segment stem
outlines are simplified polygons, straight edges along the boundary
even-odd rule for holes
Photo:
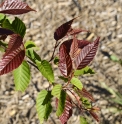
[[[83,115],[83,110],[88,111],[86,108],[82,107],[78,98],[77,97],[71,90],[67,89],[65,90],[67,90],[74,96],[78,103],[78,106],[72,99],[73,104],[81,110],[81,111]]]
[[[51,62],[53,60],[55,51],[57,47],[57,42],[56,40],[54,48],[51,59],[48,61]]]
[[[82,117],[83,115],[85,117],[83,112],[84,108],[81,107],[81,109],[73,100],[72,103],[80,110],[81,110]]]
[[[50,116],[51,120],[52,120],[53,124],[56,124],[55,120],[51,117],[53,116]]]
[[[60,41],[56,41],[53,52],[51,59],[48,61],[51,62],[53,60],[55,51],[56,49],[59,45],[63,39]]]
[[[72,102],[77,108],[81,109],[73,100]]]
[[[37,66],[31,62],[27,60],[28,63],[33,66],[38,70],[39,70]]]
[[[56,47],[58,47],[61,42],[61,41],[57,43]]]
[[[65,88],[69,85],[71,80],[74,75],[74,72],[72,72],[71,76],[66,85],[62,87]]]
[[[79,107],[79,109],[81,105],[79,99],[77,97],[71,90],[67,89],[75,98],[77,100]]]

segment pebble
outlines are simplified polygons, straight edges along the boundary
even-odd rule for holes
[[[103,59],[106,60],[109,58],[106,56],[104,56]]]
[[[112,21],[111,26],[114,26],[118,23],[116,21]]]
[[[116,121],[115,124],[122,124],[118,121]]]
[[[29,98],[29,94],[25,95],[21,98],[24,100]]]
[[[49,87],[49,83],[48,82],[44,82],[43,85],[44,88],[48,88]]]
[[[11,110],[9,113],[10,116],[14,116],[16,114],[17,110]]]
[[[118,38],[121,39],[122,38],[122,34],[117,35]]]
[[[19,105],[22,105],[23,103],[23,101],[21,100],[19,100]]]

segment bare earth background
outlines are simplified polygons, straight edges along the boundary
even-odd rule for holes
[[[115,98],[102,86],[103,82],[109,87],[115,90],[120,92],[122,95],[122,67],[121,65],[110,60],[109,55],[115,55],[122,59],[122,0],[61,0],[25,0],[30,6],[38,12],[31,12],[21,16],[19,16],[25,23],[27,27],[27,33],[23,41],[31,40],[35,42],[39,46],[40,50],[38,52],[42,58],[49,60],[52,54],[53,48],[55,42],[53,38],[53,33],[58,26],[74,17],[81,15],[81,17],[76,20],[72,25],[77,28],[77,27],[89,30],[96,36],[101,36],[100,42],[99,49],[96,56],[90,66],[97,72],[93,75],[86,75],[80,78],[87,90],[91,92],[96,100],[95,105],[100,107],[101,111],[98,113],[101,121],[100,124],[122,124],[122,113],[114,113],[109,110],[110,107],[116,107],[122,111],[122,107],[109,101]],[[31,67],[32,71],[32,76],[31,81],[25,93],[17,92],[14,90],[14,86],[12,74],[8,74],[6,75],[0,76],[0,124],[40,124],[36,113],[35,106],[35,100],[39,91],[43,89],[48,87],[48,83],[46,81],[37,70]],[[70,119],[68,123],[71,124],[79,124],[79,111],[76,109],[74,109],[74,114]],[[46,123],[45,121],[44,124],[61,124],[53,112]],[[93,120],[89,120],[91,124],[98,124]],[[55,75],[58,75],[60,72],[56,71]],[[78,5],[76,2],[73,1],[78,1]],[[54,101],[52,104],[54,105]],[[55,113],[55,107],[54,110]]]

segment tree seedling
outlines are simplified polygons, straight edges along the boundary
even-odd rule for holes
[[[41,124],[45,120],[47,120],[49,116],[52,111],[52,107],[51,102],[53,97],[55,97],[56,113],[60,120],[62,124],[66,124],[68,120],[72,115],[73,111],[73,107],[77,107],[81,112],[81,117],[80,119],[82,124],[87,124],[86,119],[84,119],[84,115],[87,111],[94,119],[99,122],[99,118],[96,113],[99,111],[99,108],[92,105],[92,102],[96,102],[93,97],[84,87],[82,83],[79,79],[78,76],[89,73],[93,75],[94,71],[91,68],[87,66],[93,59],[97,51],[99,43],[99,36],[95,41],[91,42],[86,40],[78,39],[77,36],[80,32],[87,32],[86,30],[78,29],[73,29],[72,26],[73,21],[78,17],[74,18],[71,20],[63,24],[56,29],[54,33],[55,44],[52,56],[49,61],[45,60],[42,60],[40,56],[36,52],[34,49],[36,46],[33,41],[29,41],[24,44],[23,39],[26,33],[26,27],[22,20],[17,17],[11,22],[4,14],[8,14],[15,15],[24,14],[31,11],[36,11],[29,7],[27,3],[16,0],[6,0],[0,4],[0,13],[2,13],[0,19],[0,51],[4,52],[2,57],[0,61],[0,76],[7,73],[12,72],[14,78],[15,88],[18,91],[25,91],[30,81],[31,74],[30,73],[30,65],[35,67],[42,75],[42,76],[46,78],[49,83],[53,87],[52,90],[49,86],[48,90],[44,89],[40,91],[37,97],[36,102],[36,107],[38,116]],[[57,66],[61,73],[59,76],[59,80],[61,80],[65,83],[61,84],[54,81],[54,71],[52,67],[53,61]],[[55,50],[59,48],[59,56],[55,57]],[[6,43],[6,38],[10,35],[10,39],[8,43]],[[68,36],[68,40],[64,39]]]

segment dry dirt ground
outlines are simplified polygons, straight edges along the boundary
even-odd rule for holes
[[[95,105],[100,107],[101,111],[99,112],[99,116],[101,121],[100,124],[122,124],[122,112],[115,112],[115,109],[110,109],[111,107],[115,107],[120,110],[122,110],[122,106],[112,102],[111,100],[116,98],[112,95],[105,89],[103,84],[107,85],[108,87],[120,92],[122,95],[122,67],[121,65],[110,60],[110,55],[115,55],[122,60],[122,0],[27,0],[25,1],[38,12],[31,12],[21,16],[19,16],[25,23],[27,27],[27,33],[23,41],[31,40],[35,42],[40,48],[38,52],[42,58],[48,60],[51,56],[53,50],[54,44],[53,33],[58,26],[67,21],[80,15],[82,16],[76,20],[72,25],[77,28],[77,27],[89,30],[96,36],[100,36],[100,43],[98,51],[96,56],[90,66],[97,72],[93,75],[86,75],[80,78],[87,90],[91,92],[96,100]],[[0,124],[40,124],[36,113],[35,106],[35,100],[39,91],[43,89],[48,87],[48,83],[46,81],[37,70],[32,67],[32,76],[31,81],[25,93],[17,92],[14,90],[14,86],[12,74],[8,74],[6,75],[0,76]],[[71,124],[79,124],[79,111],[76,109],[74,109],[74,113],[68,123]],[[44,124],[61,124],[57,118],[53,112],[46,123],[45,121]],[[97,124],[97,122],[89,119],[89,124]],[[58,73],[54,74],[57,75]]]

